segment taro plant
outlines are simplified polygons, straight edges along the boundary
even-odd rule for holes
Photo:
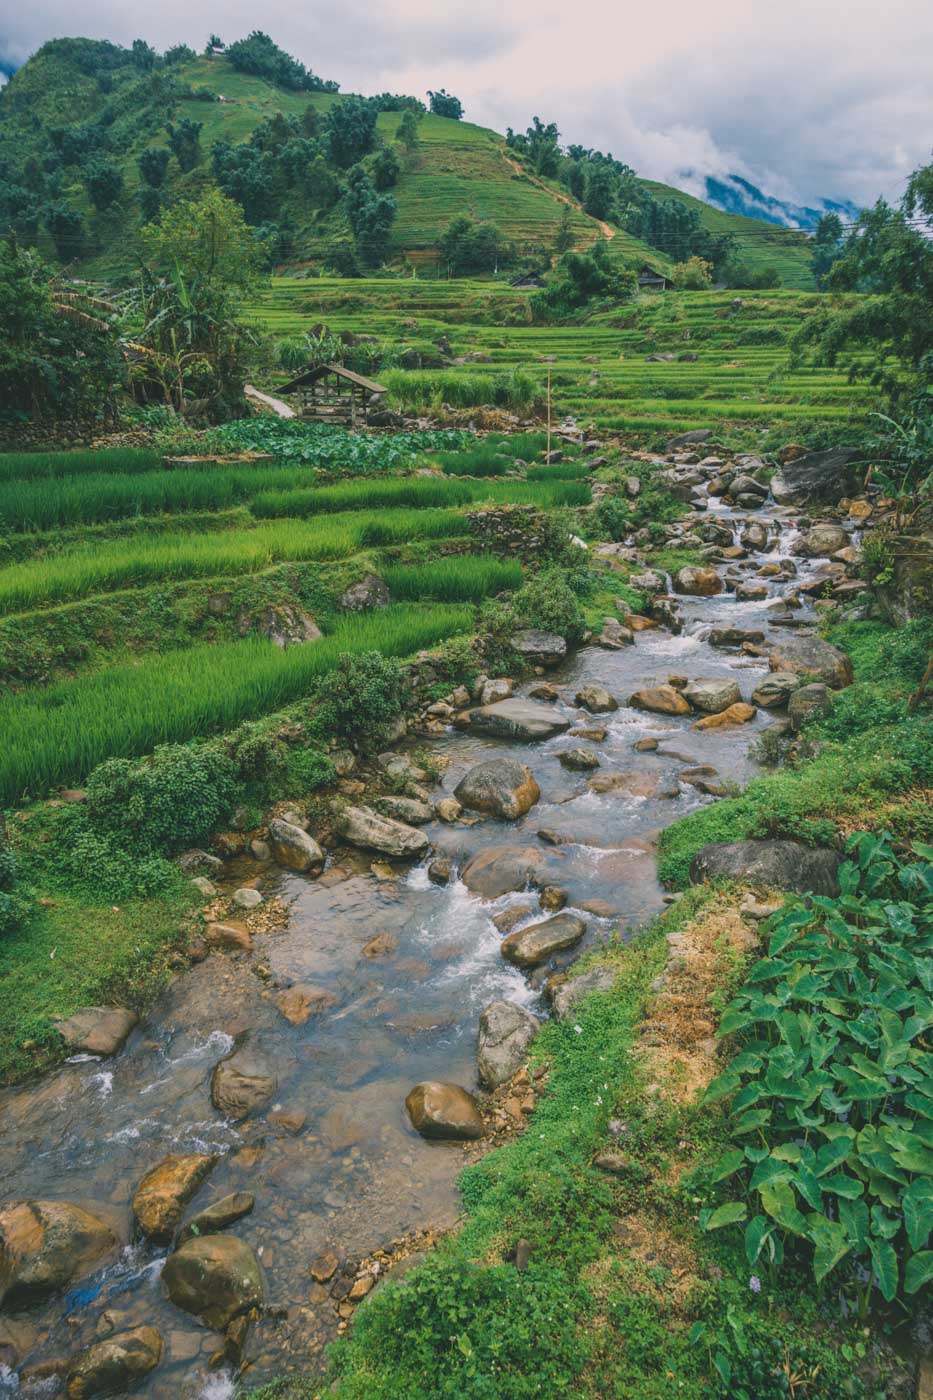
[[[887,1302],[915,1294],[933,1279],[933,1249],[928,1247],[933,1221],[933,1058],[928,1037],[933,1018],[933,847],[916,845],[911,863],[898,859],[887,836],[860,833],[850,839],[840,874],[840,896],[787,903],[771,924],[767,955],[751,969],[740,993],[727,1006],[718,1030],[738,1051],[707,1093],[725,1104],[733,1144],[708,1172],[709,1187],[729,1184],[733,1198],[700,1214],[707,1231],[743,1223],[748,1265],[779,1269],[786,1250],[809,1254],[818,1285],[833,1272],[864,1316],[875,1288]]]

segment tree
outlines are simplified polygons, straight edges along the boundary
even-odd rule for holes
[[[398,205],[393,197],[385,194],[379,195],[366,171],[360,166],[356,166],[349,172],[348,183],[344,198],[344,204],[350,226],[354,234],[357,252],[362,262],[369,266],[376,266],[383,262],[387,253],[392,222]]]
[[[544,177],[553,178],[557,176],[560,165],[561,155],[559,143],[559,133],[556,123],[543,124],[538,117],[534,115],[533,124],[526,131],[526,151],[536,173]]]
[[[599,220],[607,220],[613,212],[615,187],[612,170],[607,164],[602,163],[590,165],[586,175],[583,203],[584,212]]]
[[[441,259],[453,275],[462,276],[479,272],[495,270],[500,263],[508,260],[510,252],[496,226],[490,223],[475,223],[467,217],[462,216],[451,222],[439,243]]]
[[[337,83],[323,81],[298,61],[278,47],[268,34],[255,30],[248,37],[230,44],[226,49],[226,56],[237,70],[255,75],[288,90],[299,91],[326,91],[337,92]]]
[[[156,395],[181,414],[219,418],[241,403],[246,347],[252,337],[238,319],[239,300],[257,285],[260,251],[239,207],[215,187],[164,212],[160,223],[147,225],[139,234],[144,254],[137,295],[131,312],[133,341],[143,353],[132,365],[133,384],[144,399]]]
[[[224,49],[225,45],[221,37],[214,33],[210,33],[205,48],[205,53],[208,54],[214,49]]]
[[[392,147],[386,146],[379,151],[372,165],[372,178],[377,190],[384,191],[393,187],[397,183],[400,172],[400,165],[397,157]]]
[[[347,169],[356,164],[374,148],[376,130],[377,112],[364,98],[350,97],[333,105],[327,117],[325,128],[325,139],[330,160],[340,169]]]
[[[138,194],[142,223],[150,223],[157,219],[162,207],[162,199],[160,190],[150,185],[143,184],[139,187]]]
[[[712,264],[696,256],[691,256],[688,260],[675,264],[672,270],[671,279],[673,286],[679,290],[702,290],[708,288],[712,285]]]
[[[188,172],[196,166],[201,158],[200,137],[203,123],[196,122],[189,118],[184,118],[176,124],[168,123],[166,127],[170,147],[177,160],[182,172]]]
[[[136,162],[143,182],[157,190],[163,184],[171,154],[168,149],[159,147],[150,147],[143,151]]]
[[[406,109],[395,133],[395,138],[405,149],[409,155],[413,154],[419,143],[418,120],[414,112]]]
[[[634,273],[621,271],[613,262],[607,241],[602,239],[585,252],[569,252],[563,255],[556,270],[543,290],[534,294],[531,300],[533,312],[538,319],[546,321],[559,320],[579,311],[595,300],[621,300],[630,296],[635,286]]]
[[[135,66],[142,72],[150,72],[156,64],[157,56],[155,49],[142,39],[134,39],[131,49],[132,60]]]
[[[336,276],[348,278],[359,278],[362,274],[355,246],[348,238],[334,240],[327,249],[325,256],[325,264]]]
[[[429,91],[428,95],[431,113],[457,120],[461,119],[463,115],[463,107],[461,101],[456,97],[448,93],[442,88],[435,92]]]
[[[173,46],[166,50],[163,56],[163,61],[166,66],[171,66],[193,60],[196,56],[194,50],[187,45],[182,43]]]
[[[812,267],[815,279],[821,290],[825,288],[828,276],[833,265],[841,255],[843,250],[843,225],[839,216],[832,212],[821,215],[818,221],[813,240]]]
[[[555,235],[553,247],[556,254],[560,255],[570,250],[573,246],[575,239],[570,205],[564,204],[562,208],[560,220],[557,231]]]
[[[58,254],[63,262],[80,256],[83,245],[84,228],[81,214],[69,206],[58,202],[47,205],[44,214],[45,225],[53,240]]]
[[[7,412],[26,417],[59,419],[104,416],[123,371],[114,325],[115,307],[64,284],[33,251],[22,251],[12,235],[0,242],[0,400]]]
[[[101,212],[109,208],[119,196],[123,188],[123,173],[121,167],[111,161],[97,160],[86,169],[85,181],[88,193],[96,209]]]
[[[796,355],[812,345],[817,364],[835,365],[843,355],[852,352],[849,368],[851,377],[866,376],[887,395],[891,408],[899,410],[913,402],[928,382],[933,355],[933,162],[913,172],[899,209],[890,207],[883,199],[859,215],[826,279],[832,292],[858,292],[864,294],[856,301],[833,300],[810,315],[793,338],[792,347]]]

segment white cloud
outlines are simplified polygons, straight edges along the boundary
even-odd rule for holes
[[[220,11],[188,0],[168,0],[156,9],[129,8],[120,0],[89,0],[77,6],[64,0],[40,0],[8,17],[0,34],[0,58],[20,62],[46,38],[75,32],[127,43],[138,34],[161,47],[184,40],[199,48],[212,28],[231,40],[258,24],[322,76],[337,78],[344,90],[424,92],[441,84],[461,96],[470,119],[499,127],[524,127],[534,113],[557,121],[566,139],[610,150],[647,176],[682,183],[682,173],[740,173],[780,197],[809,201],[823,195],[871,202],[879,192],[896,198],[908,173],[929,154],[933,101],[929,72],[933,41],[933,9],[911,0],[890,0],[882,7],[851,0],[783,0],[779,6],[739,0],[672,0],[662,9],[627,0],[599,0],[586,6],[567,6],[564,0],[470,0],[469,5],[440,11],[434,0],[296,6],[268,0],[258,21],[255,6],[233,0]]]

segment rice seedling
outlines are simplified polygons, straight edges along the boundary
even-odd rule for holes
[[[502,590],[519,588],[522,583],[522,569],[518,561],[501,559],[490,555],[461,555],[420,565],[393,565],[383,571],[383,576],[394,598],[401,600],[431,599],[444,602],[478,602]]]
[[[402,604],[373,613],[343,617],[323,641],[282,650],[261,639],[195,647],[98,672],[0,701],[0,730],[5,738],[0,760],[0,800],[13,803],[27,794],[40,794],[61,783],[78,782],[107,757],[141,755],[161,743],[180,742],[229,729],[245,719],[269,713],[307,693],[316,680],[334,667],[341,653],[377,650],[390,656],[405,656],[469,629],[473,616],[471,607],[439,604]]]
[[[151,449],[119,448],[103,450],[98,449],[35,453],[20,452],[0,454],[0,481],[26,480],[30,481],[48,478],[71,477],[104,471],[130,474],[158,469],[161,465],[161,455]]]
[[[580,482],[527,483],[519,480],[483,480],[463,478],[454,479],[409,477],[380,480],[369,479],[341,483],[332,487],[259,492],[252,501],[251,508],[256,517],[299,516],[334,510],[371,509],[381,506],[405,506],[413,508],[462,506],[482,502],[533,504],[543,507],[586,505],[590,499],[589,487]]]
[[[332,560],[345,558],[362,549],[428,538],[440,538],[467,534],[467,524],[457,510],[410,510],[400,509],[330,515],[309,521],[283,520],[249,529],[199,535],[176,529],[175,533],[82,546],[50,558],[32,559],[0,569],[0,613],[23,611],[108,591],[166,580],[254,573],[282,561]]]
[[[526,481],[533,482],[576,481],[585,479],[591,470],[585,461],[551,463],[550,464],[530,466],[526,474]]]

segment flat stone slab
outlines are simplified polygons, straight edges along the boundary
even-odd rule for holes
[[[586,930],[586,922],[575,914],[561,913],[552,918],[516,931],[503,940],[500,951],[506,960],[521,968],[531,968],[539,965],[555,954],[575,946],[582,938]]]
[[[112,1007],[89,1007],[80,1009],[68,1017],[56,1018],[55,1027],[71,1050],[104,1056],[114,1055],[121,1049],[131,1031],[138,1021],[136,1012],[124,1008]]]
[[[470,718],[470,727],[478,732],[522,742],[532,742],[544,740],[567,731],[571,722],[557,708],[519,697],[511,697],[472,711]]]

